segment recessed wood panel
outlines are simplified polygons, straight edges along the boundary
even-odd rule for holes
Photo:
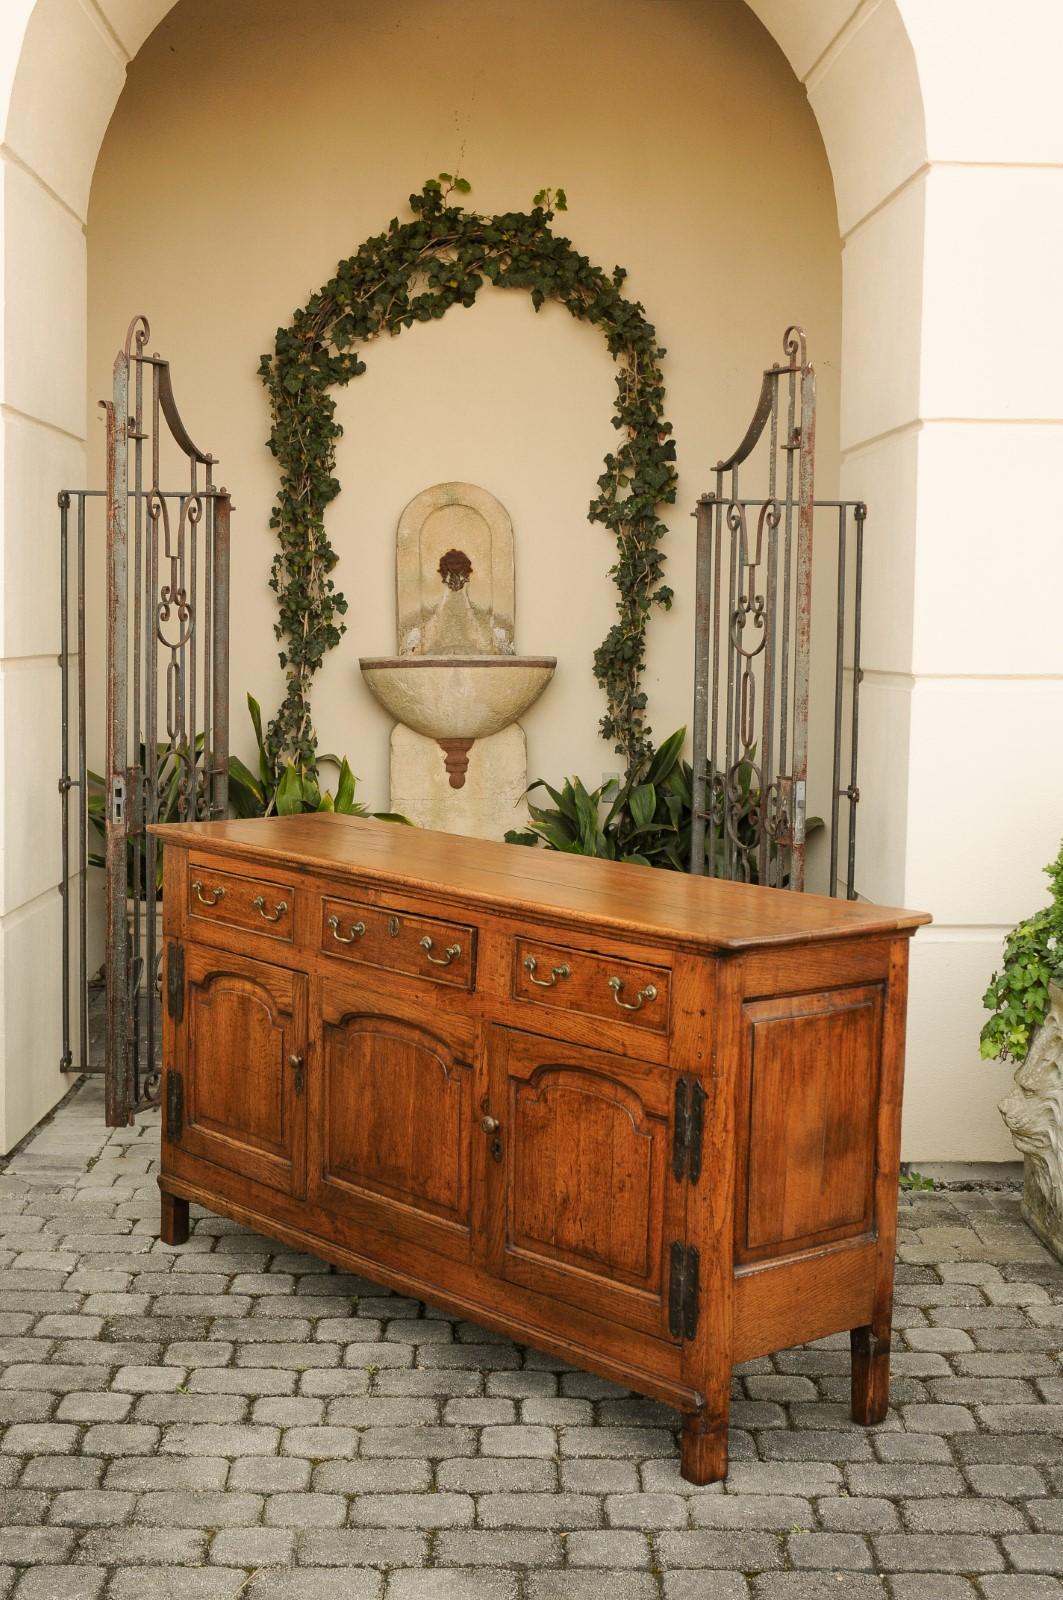
[[[401,1019],[371,1014],[347,1014],[339,1022],[325,1024],[323,1038],[323,1109],[322,1182],[327,1186],[406,1215],[408,1221],[429,1217],[468,1231],[471,1100],[471,1072],[440,1038]]]
[[[192,860],[187,867],[187,908],[190,919],[252,932],[269,939],[292,944],[295,923],[296,892],[290,881],[261,877],[246,877],[220,870],[209,861]]]
[[[669,1179],[673,1079],[666,1069],[510,1030],[498,1030],[492,1035],[490,1110],[500,1121],[500,1163],[494,1163],[495,1247],[503,1276],[634,1326],[664,1333],[665,1255],[680,1226],[681,1190]]]
[[[192,946],[188,953],[187,1025],[183,1055],[185,1086],[185,1149],[292,1193],[302,1187],[305,1162],[305,977],[232,954]]]
[[[745,1183],[738,1214],[737,1255],[744,1261],[778,1255],[864,1231],[871,1227],[882,1003],[881,985],[757,1001],[744,1007],[748,1033],[744,1167]]]

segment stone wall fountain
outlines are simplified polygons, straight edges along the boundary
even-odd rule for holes
[[[375,698],[398,720],[391,737],[391,806],[421,826],[485,838],[501,838],[507,829],[521,826],[527,817],[522,798],[527,785],[526,739],[517,719],[534,703],[553,675],[557,658],[515,655],[513,642],[515,599],[513,529],[507,511],[493,495],[477,485],[456,482],[437,485],[418,494],[404,510],[397,529],[398,656],[360,659],[361,670]]]

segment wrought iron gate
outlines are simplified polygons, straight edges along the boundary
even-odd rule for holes
[[[794,325],[783,336],[787,364],[767,367],[751,423],[736,450],[715,465],[715,489],[698,500],[695,672],[693,732],[694,797],[691,872],[802,890],[806,887],[810,722],[814,646],[822,658],[833,612],[833,735],[826,893],[856,898],[855,873],[862,566],[866,507],[863,502],[814,499],[816,385],[803,331]],[[738,474],[762,442],[758,496],[742,497]],[[825,717],[811,725],[814,736],[828,727]],[[839,880],[839,860],[844,842],[845,880]]]
[[[146,828],[153,821],[224,817],[228,798],[228,676],[230,495],[212,479],[216,459],[193,444],[175,404],[168,361],[144,350],[151,333],[146,318],[136,317],[115,360],[112,399],[106,403],[107,488],[63,490],[59,495],[61,560],[63,951],[63,1070],[106,1072],[106,1122],[118,1127],[159,1097],[161,1039],[159,985],[162,952],[157,923],[161,875],[161,846]],[[106,622],[106,749],[103,773],[98,777],[88,766],[88,694],[93,681],[86,655],[86,616],[92,614],[87,567],[105,561]],[[89,873],[93,864],[105,866],[105,1041],[102,1064],[90,1038]],[[72,851],[76,850],[77,918],[71,916]],[[77,771],[70,771],[71,720],[77,729]],[[76,962],[77,1028],[72,1025],[71,989]],[[188,480],[184,488],[162,487],[170,473]],[[76,593],[76,632],[71,632],[71,592]],[[94,834],[104,846],[102,858],[90,849]]]

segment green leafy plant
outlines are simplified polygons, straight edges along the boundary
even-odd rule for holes
[[[1063,978],[1063,844],[1055,860],[1044,868],[1052,889],[1050,904],[1018,924],[1005,938],[1001,971],[994,973],[983,999],[983,1004],[992,1014],[980,1033],[980,1051],[983,1058],[1023,1061],[1028,1053],[1033,1034],[1044,1021],[1049,1007],[1049,980]]]
[[[900,1190],[912,1192],[927,1192],[934,1191],[936,1187],[935,1180],[920,1173],[906,1164],[902,1164],[899,1180]]]
[[[319,754],[314,765],[289,762],[278,772],[270,757],[264,734],[260,705],[249,692],[247,701],[258,749],[258,773],[257,777],[237,756],[229,757],[229,799],[231,808],[239,818],[327,811],[349,815],[366,816],[408,824],[408,819],[397,813],[373,812],[355,798],[357,782],[346,757]],[[332,764],[339,770],[335,792],[322,788],[317,767],[323,764]]]
[[[171,822],[179,819],[186,788],[196,792],[201,784],[200,766],[204,745],[203,734],[196,737],[194,748],[186,744],[175,749],[169,743],[159,742],[156,746],[158,809],[156,821]],[[162,851],[156,851],[154,894],[150,892],[144,880],[147,867],[143,852],[141,835],[128,835],[126,851],[126,897],[146,899],[160,896],[162,888]],[[86,807],[88,821],[104,847],[106,840],[107,785],[101,775],[89,768],[87,772]],[[88,864],[103,869],[107,861],[102,849],[88,852]],[[142,743],[139,748],[139,765],[141,772],[147,770],[147,747]]]
[[[684,726],[668,737],[657,750],[646,756],[622,784],[608,783],[591,790],[578,778],[567,778],[559,790],[541,779],[531,785],[528,794],[544,788],[554,804],[549,807],[528,803],[531,820],[528,830],[510,830],[505,837],[511,843],[533,846],[543,844],[549,849],[681,871],[689,871],[693,814],[693,767],[681,755],[687,732]],[[754,752],[740,765],[736,779],[738,798],[735,823],[740,847],[749,852],[752,882],[757,882],[755,811],[759,804]],[[723,876],[724,842],[719,836],[715,841],[716,861],[709,859],[713,845],[707,831],[705,845],[707,866],[713,875]],[[822,826],[821,819],[812,818],[805,828]]]
[[[348,603],[331,578],[338,559],[325,530],[325,509],[341,490],[334,473],[340,433],[333,391],[367,370],[356,351],[374,338],[440,319],[453,305],[471,307],[484,284],[529,292],[536,311],[549,299],[600,330],[618,369],[613,422],[621,441],[607,456],[587,515],[615,535],[617,556],[609,572],[617,588],[617,619],[594,655],[594,672],[607,700],[600,730],[624,758],[628,777],[652,754],[642,679],[648,619],[653,605],[669,607],[673,593],[663,582],[661,505],[674,502],[677,482],[671,424],[664,417],[663,351],[641,305],[620,293],[627,272],[619,266],[607,274],[551,230],[554,214],[568,206],[564,190],[541,189],[530,211],[487,216],[466,210],[453,197],[469,193],[469,181],[443,172],[409,198],[413,221],[391,221],[386,232],[368,239],[276,336],[274,351],[262,356],[259,372],[269,394],[272,422],[269,446],[279,466],[280,484],[270,523],[280,544],[269,579],[279,601],[276,627],[287,684],[285,698],[268,728],[264,746],[272,774],[290,764],[313,779],[318,759],[310,708],[310,684],[326,653],[339,642]]]

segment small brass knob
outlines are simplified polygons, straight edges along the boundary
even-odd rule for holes
[[[482,1117],[480,1125],[481,1129],[484,1133],[489,1135],[497,1132],[500,1126],[499,1121],[490,1115]]]

